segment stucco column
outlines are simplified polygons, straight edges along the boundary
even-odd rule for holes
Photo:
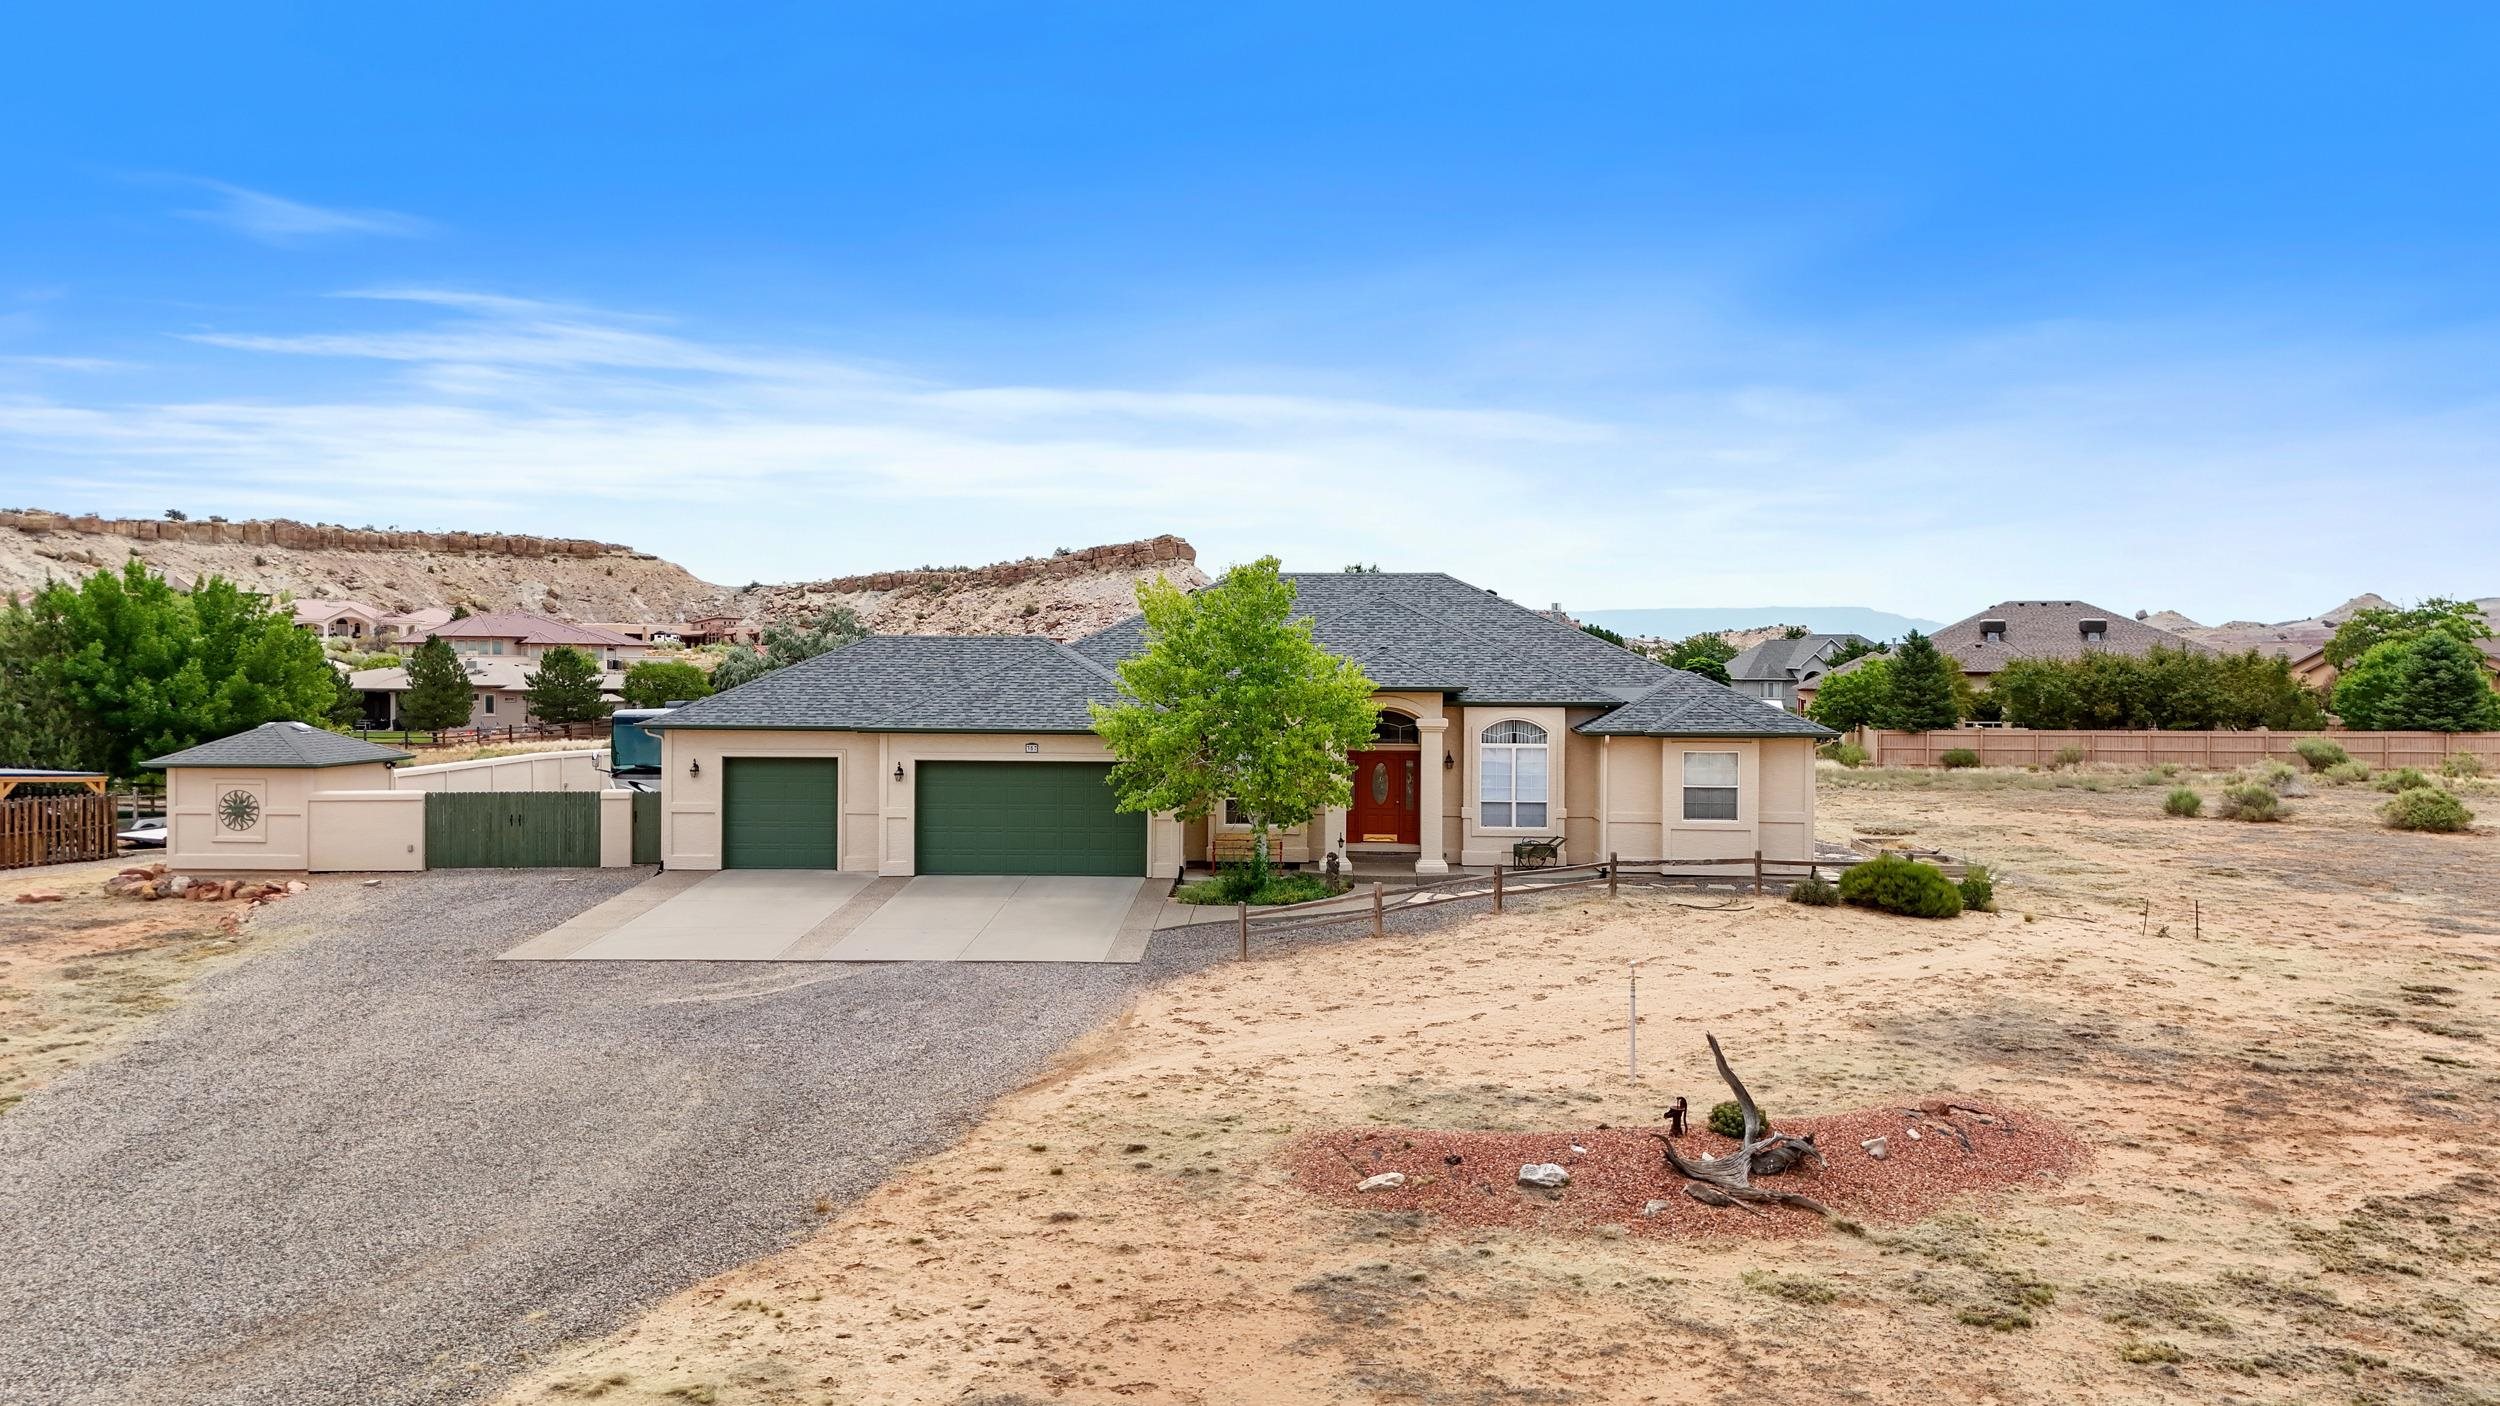
[[[1416,720],[1421,742],[1419,761],[1419,838],[1422,843],[1415,870],[1419,874],[1446,874],[1449,870],[1444,847],[1446,830],[1443,757],[1448,723],[1445,717],[1427,717]]]

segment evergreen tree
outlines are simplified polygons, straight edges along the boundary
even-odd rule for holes
[[[462,726],[470,719],[473,705],[473,684],[448,640],[431,637],[415,650],[407,666],[408,686],[400,701],[399,716],[402,726],[415,730],[430,731]]]
[[[1724,685],[1732,682],[1726,666],[1740,652],[1719,633],[1701,633],[1686,638],[1668,647],[1660,656],[1660,661],[1670,667],[1696,674]]]
[[[608,716],[614,706],[601,696],[599,663],[589,652],[557,645],[542,652],[538,670],[525,674],[529,712],[535,721],[558,725],[591,721]]]
[[[1877,716],[1878,726],[1892,730],[1921,731],[1953,728],[1961,717],[1955,685],[1960,671],[1955,661],[1940,652],[1927,636],[1911,630],[1891,656],[1886,693]]]
[[[2452,732],[2489,730],[2500,726],[2500,695],[2495,693],[2485,673],[2482,651],[2450,631],[2432,628],[2403,646],[2406,654],[2397,668],[2395,688],[2382,715],[2381,726],[2391,729]]]

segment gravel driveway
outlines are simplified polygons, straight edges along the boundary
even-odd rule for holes
[[[788,1242],[819,1221],[818,1200],[848,1203],[908,1159],[948,1144],[984,1107],[1148,982],[1231,955],[1232,933],[1220,926],[1160,932],[1140,965],[496,963],[493,955],[640,880],[641,869],[586,875],[457,871],[391,877],[374,888],[334,879],[262,913],[266,949],[213,974],[121,1051],[40,1091],[0,1119],[0,1400],[9,1403],[385,1403],[475,1401],[548,1345],[609,1330],[642,1304]]]

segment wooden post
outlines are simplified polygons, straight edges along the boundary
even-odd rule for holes
[[[1504,867],[1497,863],[1493,870],[1491,900],[1493,913],[1502,913],[1504,906]]]
[[[1607,877],[1608,887],[1607,891],[1610,899],[1617,896],[1618,890],[1619,855],[1610,851],[1608,858]]]
[[[1245,961],[1249,954],[1249,927],[1248,906],[1246,901],[1237,905],[1238,937],[1238,958]]]
[[[1376,881],[1372,887],[1372,921],[1373,933],[1375,937],[1385,936],[1384,909],[1384,888],[1382,882]]]
[[[1763,856],[1761,850],[1757,848],[1753,854],[1753,888],[1756,895],[1764,892],[1764,875]]]

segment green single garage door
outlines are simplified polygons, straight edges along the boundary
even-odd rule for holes
[[[726,758],[723,865],[725,869],[836,869],[839,863],[838,830],[839,803],[838,762],[835,758]]]
[[[1108,783],[1109,764],[1053,763],[922,762],[916,785],[916,871],[921,874],[1144,875],[1146,866],[1146,816],[1116,811]]]

